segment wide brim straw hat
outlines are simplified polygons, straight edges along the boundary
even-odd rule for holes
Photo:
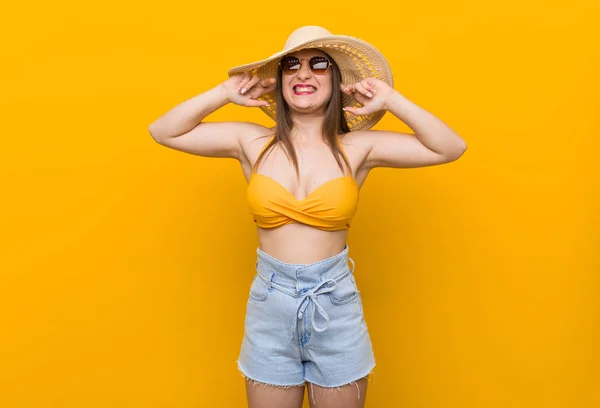
[[[334,35],[324,28],[317,26],[305,26],[297,29],[288,37],[283,49],[263,60],[231,68],[228,72],[229,77],[247,72],[261,79],[276,78],[280,59],[287,54],[304,49],[317,48],[328,54],[338,66],[341,72],[341,82],[346,85],[353,84],[369,77],[379,78],[393,88],[393,81],[392,72],[389,64],[381,52],[372,45],[358,38],[344,35]],[[369,129],[377,123],[386,112],[382,110],[368,115],[356,115],[344,111],[348,127],[352,131]],[[256,98],[268,102],[271,106],[260,106],[262,110],[274,120],[276,119],[276,90]],[[348,95],[342,94],[343,106],[361,106],[356,100]]]

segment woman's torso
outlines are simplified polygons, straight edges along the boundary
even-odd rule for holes
[[[299,168],[299,182],[296,178],[295,170],[280,146],[276,146],[264,155],[254,175],[252,169],[260,153],[272,137],[272,132],[264,137],[249,140],[244,147],[245,157],[242,166],[246,180],[250,183],[253,177],[259,178],[258,182],[269,184],[290,200],[301,203],[305,200],[311,200],[313,196],[326,194],[332,187],[341,194],[348,195],[348,200],[357,199],[358,190],[366,178],[367,172],[360,167],[367,153],[361,149],[351,145],[351,139],[348,135],[339,137],[340,144],[350,163],[351,171],[341,170],[326,142],[308,142],[295,145]],[[285,263],[307,264],[328,258],[342,251],[346,244],[348,229],[326,230],[298,222],[290,222],[275,228],[257,228],[260,249]]]

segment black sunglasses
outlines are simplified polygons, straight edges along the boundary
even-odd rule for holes
[[[327,58],[322,56],[315,56],[309,59],[309,66],[311,70],[314,74],[321,75],[326,73],[331,65],[331,61]],[[287,74],[294,74],[301,69],[301,62],[297,57],[293,56],[287,56],[282,58],[279,65],[283,72]]]

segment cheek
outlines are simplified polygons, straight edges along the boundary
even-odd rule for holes
[[[281,86],[284,93],[291,93],[291,86],[292,78],[282,78]]]
[[[332,88],[332,80],[331,76],[328,76],[326,80],[321,82],[321,85],[325,95],[327,95],[327,99],[328,98],[331,96]]]
[[[330,84],[328,84],[322,88],[323,93],[323,97],[328,100],[329,99],[331,98],[332,94],[332,88]]]
[[[289,95],[290,94],[289,89],[289,81],[287,81],[284,79],[282,79],[281,84],[281,88],[283,96],[287,98]]]

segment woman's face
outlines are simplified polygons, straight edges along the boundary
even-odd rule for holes
[[[282,72],[282,79],[281,83],[283,95],[292,112],[310,113],[311,112],[321,113],[329,100],[332,93],[331,77],[332,73],[331,67],[323,74],[315,74],[311,69],[309,65],[309,60],[315,56],[328,58],[324,52],[314,49],[306,49],[288,54],[288,56],[293,56],[299,59],[301,63],[300,68],[293,73],[289,74]]]

